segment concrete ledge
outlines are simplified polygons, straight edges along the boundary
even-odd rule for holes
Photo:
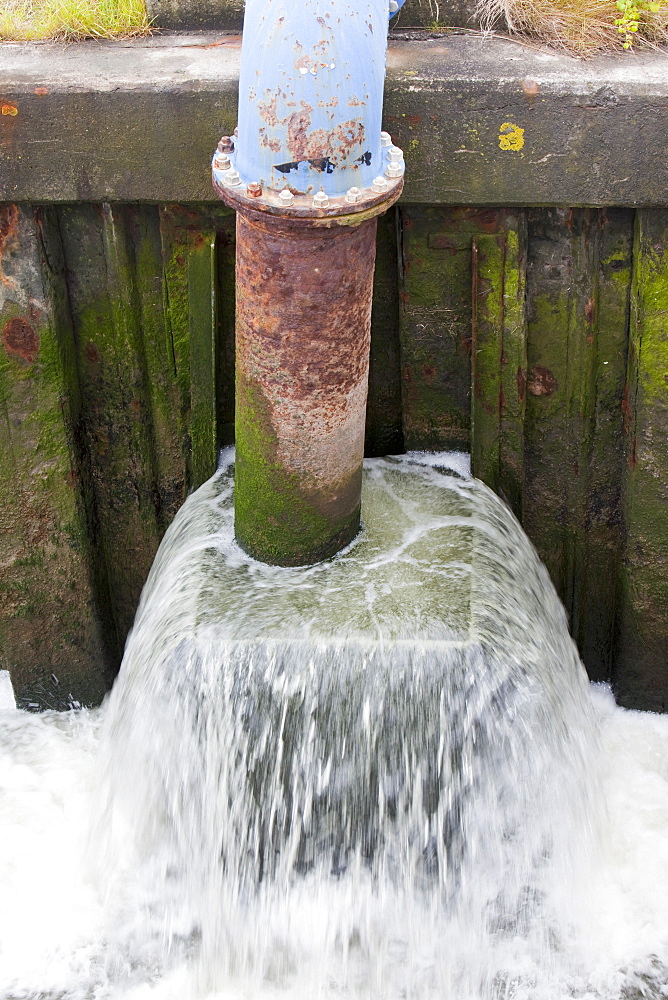
[[[505,39],[455,33],[436,38],[426,37],[393,38],[389,50],[385,113],[385,125],[405,151],[408,170],[403,201],[428,204],[493,205],[665,205],[668,186],[668,58],[661,52],[579,60]],[[240,36],[219,33],[164,36],[120,42],[89,42],[76,45],[3,44],[0,76],[0,201],[39,203],[81,201],[197,202],[215,200],[209,181],[209,160],[219,136],[235,127]]]

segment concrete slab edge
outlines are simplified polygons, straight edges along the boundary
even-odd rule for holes
[[[385,100],[385,126],[406,153],[407,181],[402,201],[431,204],[492,205],[635,206],[665,204],[668,187],[668,55],[662,51],[583,60],[498,37],[453,33],[443,36],[390,42]],[[221,32],[157,36],[120,42],[88,42],[75,45],[3,44],[0,78],[0,202],[202,202],[216,200],[209,181],[209,160],[219,136],[235,127],[241,36]]]

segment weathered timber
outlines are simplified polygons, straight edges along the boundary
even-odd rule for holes
[[[668,244],[666,210],[638,213],[628,208],[599,211],[457,209],[408,205],[380,221],[372,330],[372,360],[366,430],[368,455],[413,447],[472,447],[475,470],[506,498],[541,551],[568,606],[572,628],[591,677],[613,676],[619,699],[626,705],[662,709],[666,702],[665,652],[668,630],[665,435],[666,412],[664,290]],[[145,574],[162,533],[189,490],[213,470],[218,446],[231,443],[234,411],[234,215],[221,205],[79,206],[2,209],[2,406],[2,611],[0,617],[2,665],[10,665],[23,704],[54,705],[98,701],[114,674]],[[397,234],[404,261],[399,285]],[[469,393],[473,378],[482,394]]]
[[[166,342],[166,332],[159,312],[153,329],[143,329],[137,284],[135,231],[132,208],[80,207],[61,209],[60,222],[68,273],[68,285],[83,403],[84,426],[91,463],[97,527],[97,557],[103,560],[107,572],[111,615],[116,634],[115,659],[120,658],[126,634],[132,623],[138,599],[162,533],[161,496],[155,465],[154,432],[144,338],[150,332]],[[152,279],[160,282],[160,271]]]
[[[371,327],[371,344],[365,437],[365,455],[378,456],[403,453],[403,448],[399,324],[398,251],[397,241],[398,229],[397,209],[393,207],[378,220],[378,227]]]
[[[503,280],[505,249],[504,236],[480,236],[474,238],[472,245],[472,326],[471,349],[471,456],[473,474],[481,479],[495,491],[499,489],[501,420],[501,367],[503,348]]]
[[[232,443],[230,426],[233,422],[233,371],[234,259],[233,248],[234,214],[223,206],[188,206],[170,205],[160,209],[160,239],[164,272],[164,282],[174,374],[179,396],[178,410],[185,464],[185,490],[190,490],[205,481],[215,470],[219,446]]]
[[[582,558],[585,570],[581,586],[579,624],[575,637],[591,678],[598,681],[609,678],[614,656],[615,619],[617,612],[620,562],[624,543],[622,519],[622,496],[626,465],[624,455],[623,404],[626,375],[634,212],[627,209],[610,209],[600,214],[594,265],[595,404],[589,458],[588,486],[586,490],[585,533]]]
[[[471,455],[473,472],[507,500],[517,517],[521,519],[524,470],[524,420],[526,377],[525,255],[526,223],[524,212],[506,219],[507,231],[496,235],[478,235],[473,238],[472,281],[471,409]]]
[[[663,53],[644,53],[625,58],[598,57],[584,61],[506,39],[456,35],[433,39],[425,31],[423,40],[397,38],[390,41],[385,96],[385,126],[406,153],[406,204],[645,206],[659,203],[668,184],[668,76]],[[213,34],[171,36],[51,48],[46,60],[43,45],[4,45],[0,76],[0,100],[17,111],[0,117],[0,200],[36,202],[201,202],[214,200],[209,174],[210,154],[220,136],[235,127],[241,37]]]
[[[594,401],[595,354],[594,321],[596,313],[593,260],[599,217],[588,210],[529,211],[528,311],[527,386],[525,436],[524,526],[546,564],[569,615],[572,629],[577,635],[580,611],[580,591],[583,580],[583,553],[589,448]]]
[[[215,221],[218,294],[217,309],[217,319],[218,323],[216,361],[216,385],[218,432],[219,445],[223,447],[234,444],[234,409],[235,335],[235,246],[236,222],[235,215],[231,212],[217,217]]]
[[[517,214],[517,230],[510,225],[506,234],[503,276],[503,332],[501,362],[501,430],[498,489],[519,519],[523,517],[524,466],[524,427],[526,403],[527,341],[526,293],[527,225],[525,213],[521,212]]]
[[[90,569],[91,555],[86,512],[80,493],[81,471],[78,465],[76,438],[80,404],[69,323],[59,281],[61,274],[58,249],[47,230],[50,222],[41,215],[36,219],[31,208],[5,204],[0,206],[0,560],[0,666],[10,670],[19,705],[62,708],[99,702],[105,688],[105,654],[97,618]]]
[[[401,334],[403,427],[406,448],[451,449],[468,449],[470,444],[470,386],[472,241],[480,233],[501,233],[516,226],[516,214],[507,210],[426,208],[405,205],[401,210],[402,227]]]
[[[624,399],[627,468],[625,496],[625,518],[626,540],[621,579],[621,601],[613,679],[618,699],[624,706],[662,711],[668,710],[668,448],[668,335],[667,330],[668,300],[668,210],[638,211],[636,219],[627,387]]]
[[[196,488],[208,479],[215,471],[219,447],[217,422],[218,418],[216,374],[217,334],[217,296],[218,288],[215,253],[215,233],[206,230],[198,235],[188,257],[188,299],[189,307],[191,407],[190,415],[191,459],[191,485]]]

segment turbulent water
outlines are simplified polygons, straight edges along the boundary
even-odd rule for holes
[[[234,543],[230,454],[215,477],[189,499],[168,532],[148,581],[117,685],[102,710],[36,716],[0,707],[0,998],[167,1000],[267,997],[473,1000],[668,997],[668,719],[617,710],[606,690],[590,691],[546,571],[503,504],[467,473],[462,456],[416,456],[367,462],[364,483],[364,531],[333,561],[296,570],[267,567],[248,558]]]

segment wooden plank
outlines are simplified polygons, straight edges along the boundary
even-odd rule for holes
[[[401,316],[400,321],[403,422],[404,442],[407,449],[468,449],[470,444],[471,250],[473,235],[503,232],[512,213],[501,209],[427,208],[419,206],[401,206],[402,232]]]
[[[234,214],[223,206],[188,206],[171,205],[160,208],[160,227],[168,321],[186,443],[186,487],[189,492],[209,478],[215,469],[219,446],[233,443],[234,402]]]
[[[625,706],[664,711],[668,710],[668,453],[666,446],[668,435],[668,208],[655,208],[650,210],[638,210],[636,218],[627,387],[624,399],[627,468],[624,511],[626,543],[621,576],[620,607],[613,679],[618,699]]]
[[[589,209],[572,210],[530,210],[527,280],[528,313],[527,380],[523,524],[551,575],[569,615],[573,635],[578,635],[582,610],[582,592],[585,570],[583,561],[590,452],[595,402],[596,342],[596,260],[598,232],[598,213]]]
[[[501,419],[501,380],[504,318],[503,281],[505,253],[505,236],[474,236],[472,248],[472,283],[471,404],[471,458],[473,474],[482,480],[496,492],[499,488]]]
[[[526,219],[523,212],[506,219],[506,230],[503,234],[475,236],[473,244],[472,292],[472,349],[471,452],[473,472],[504,498],[517,516],[521,519],[524,467],[524,423],[526,372],[525,250],[526,236]]]
[[[218,277],[217,336],[217,412],[219,445],[222,447],[234,444],[235,388],[235,269],[236,247],[236,217],[233,212],[215,218],[216,236],[216,252]]]
[[[526,290],[526,214],[521,212],[517,214],[517,225],[514,229],[509,218],[505,244],[505,254],[503,274],[503,332],[501,366],[501,432],[499,454],[499,491],[518,518],[522,519],[524,479],[524,428],[526,400],[527,341]]]
[[[56,242],[51,238],[52,220],[26,206],[0,205],[0,565],[0,668],[10,670],[19,705],[25,708],[69,708],[76,704],[95,704],[105,692],[105,652],[95,606],[95,597],[89,567],[90,543],[76,439],[79,397],[71,334],[62,293],[62,267]]]
[[[173,349],[167,314],[166,292],[163,270],[158,210],[151,206],[128,206],[124,213],[132,258],[132,266],[138,312],[137,316],[140,332],[139,348],[145,368],[148,407],[146,433],[150,440],[152,473],[155,485],[154,499],[157,522],[163,533],[185,499],[186,430],[179,412],[179,392],[175,371]]]
[[[581,655],[593,680],[609,680],[612,667],[614,633],[623,538],[621,497],[625,472],[622,403],[626,378],[627,351],[633,236],[633,211],[628,209],[610,209],[600,214],[596,268],[595,361],[595,405],[592,431],[585,516],[586,527],[582,558],[584,569],[580,601],[582,609],[576,636]]]
[[[68,276],[68,286],[82,396],[84,420],[83,424],[90,461],[95,501],[97,558],[103,560],[107,576],[111,614],[116,636],[115,662],[120,662],[125,638],[133,622],[136,606],[163,530],[155,465],[151,397],[136,278],[136,265],[128,210],[120,207],[79,205],[60,209],[60,222]],[[151,279],[160,281],[160,272]]]
[[[217,399],[216,387],[217,295],[216,237],[214,231],[207,228],[200,232],[190,247],[187,266],[188,282],[188,310],[190,341],[190,397],[191,401],[189,425],[192,452],[190,474],[190,486],[196,488],[209,478],[216,469],[218,450]]]
[[[394,207],[378,220],[378,229],[371,328],[371,350],[365,438],[365,455],[370,456],[403,453],[399,324],[398,252],[397,238],[398,209]]]

